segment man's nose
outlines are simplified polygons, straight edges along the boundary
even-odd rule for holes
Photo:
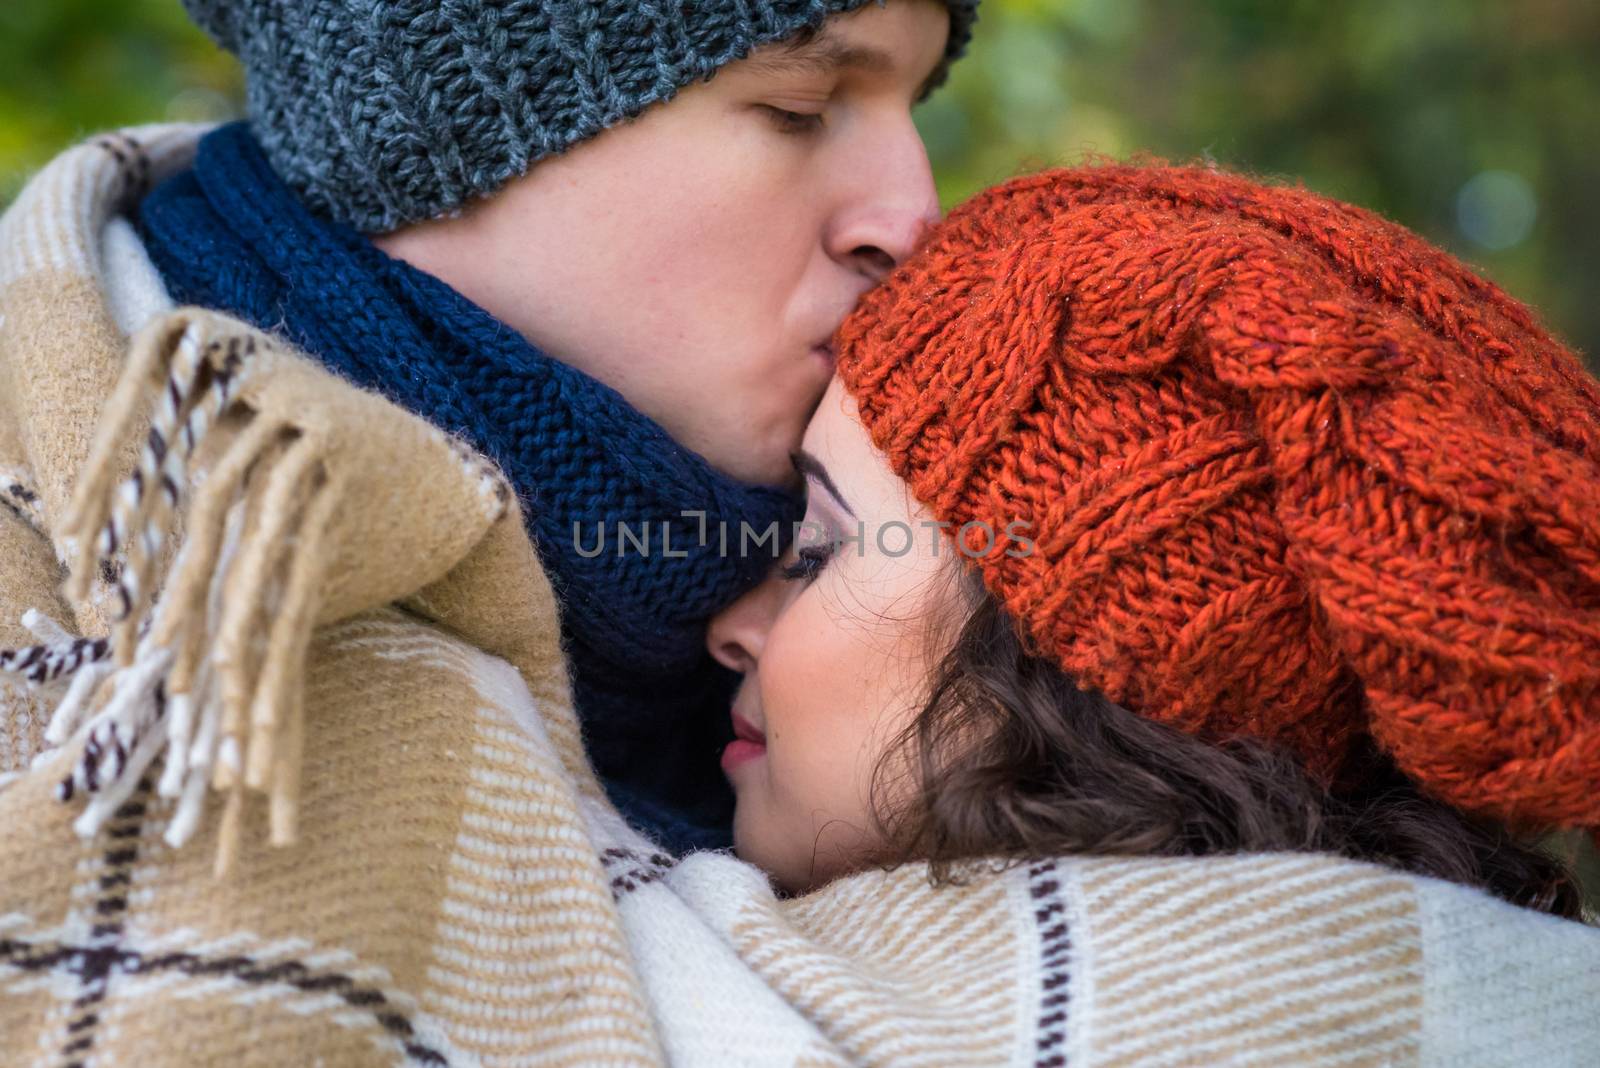
[[[904,130],[892,139],[876,143],[873,164],[862,167],[852,179],[846,206],[838,214],[828,236],[829,253],[834,259],[861,275],[869,286],[877,284],[914,251],[924,232],[941,218],[938,197],[926,150],[915,128],[907,120]]]
[[[707,631],[707,648],[718,662],[731,669],[743,673],[753,670],[759,661],[768,635],[781,607],[782,580],[773,575],[723,609],[712,618]]]

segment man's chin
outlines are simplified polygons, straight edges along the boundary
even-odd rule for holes
[[[796,494],[801,492],[802,484],[791,460],[793,452],[800,447],[800,438],[796,436],[790,441],[787,437],[780,446],[767,442],[733,445],[717,450],[719,455],[702,454],[721,473],[741,483],[773,488]]]

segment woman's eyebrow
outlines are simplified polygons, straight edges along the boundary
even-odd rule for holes
[[[815,478],[852,518],[857,516],[842,496],[825,468],[817,458],[802,449],[796,449],[791,454],[791,460],[797,472],[804,477]]]

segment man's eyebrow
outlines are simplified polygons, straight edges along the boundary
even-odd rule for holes
[[[829,75],[850,71],[884,74],[892,73],[896,68],[895,59],[890,53],[869,45],[855,45],[827,37],[819,37],[811,41],[789,48],[770,50],[748,58],[748,69],[758,74],[773,76],[798,73]]]
[[[791,460],[794,467],[802,476],[816,479],[852,518],[856,515],[842,496],[825,468],[817,458],[802,449],[796,449],[791,454]]]

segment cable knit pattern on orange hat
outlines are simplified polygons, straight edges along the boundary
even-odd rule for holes
[[[1211,740],[1246,734],[1292,749],[1321,781],[1334,783],[1355,740],[1368,731],[1408,774],[1444,801],[1521,826],[1600,826],[1600,387],[1522,306],[1445,254],[1382,217],[1294,188],[1271,187],[1215,170],[1160,166],[1105,166],[1040,173],[991,189],[959,208],[840,329],[839,369],[875,442],[919,499],[952,525],[1026,523],[1035,548],[972,531],[969,545],[988,587],[1017,619],[1030,648],[1128,708]]]

